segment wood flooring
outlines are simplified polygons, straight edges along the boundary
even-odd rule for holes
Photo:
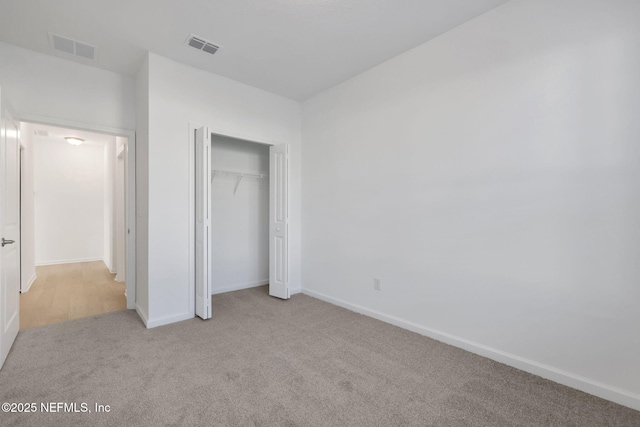
[[[20,295],[20,329],[24,329],[61,322],[73,319],[126,309],[125,283],[114,281],[115,274],[110,273],[103,261],[88,262],[42,266],[36,267],[37,278],[32,285],[29,291]]]

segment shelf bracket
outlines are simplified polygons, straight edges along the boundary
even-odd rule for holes
[[[234,197],[236,193],[236,192],[241,181],[244,176],[244,174],[240,174],[237,178],[234,190]]]

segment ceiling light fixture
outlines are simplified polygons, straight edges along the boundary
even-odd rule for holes
[[[77,137],[65,137],[66,141],[72,145],[77,146],[83,143],[84,141],[85,140]]]

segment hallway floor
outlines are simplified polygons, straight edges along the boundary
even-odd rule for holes
[[[20,329],[26,329],[104,313],[126,309],[125,282],[114,282],[115,274],[110,273],[102,261],[52,265],[36,267],[37,278],[27,293],[20,294]]]

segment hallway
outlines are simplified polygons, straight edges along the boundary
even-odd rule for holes
[[[24,329],[61,322],[73,319],[126,309],[125,282],[114,282],[115,274],[111,274],[102,261],[51,265],[36,267],[37,277],[29,291],[20,295],[20,329]]]

